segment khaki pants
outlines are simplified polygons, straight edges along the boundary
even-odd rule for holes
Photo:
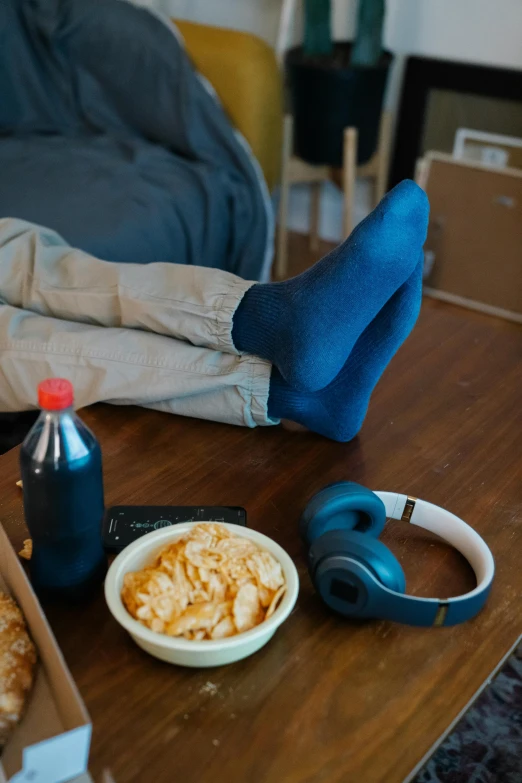
[[[243,295],[252,284],[224,271],[165,263],[142,265],[107,263],[68,246],[56,232],[15,219],[1,219],[0,224],[0,411],[21,411],[36,407],[36,385],[51,375],[68,378],[74,385],[77,408],[103,401],[119,405],[135,404],[183,415],[251,427],[278,423],[268,417],[267,408],[271,364],[257,357],[237,354],[231,335],[233,315]]]

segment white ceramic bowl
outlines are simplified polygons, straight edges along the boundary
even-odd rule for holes
[[[196,641],[170,637],[150,630],[134,619],[127,611],[121,599],[124,575],[128,572],[138,570],[152,563],[159,551],[181,535],[185,534],[198,523],[184,523],[154,531],[143,536],[125,548],[116,558],[109,569],[105,583],[105,596],[109,609],[116,620],[126,629],[137,644],[151,655],[174,664],[190,667],[210,667],[228,664],[246,657],[257,651],[269,641],[277,629],[286,619],[295,605],[299,589],[299,579],[294,563],[286,552],[273,540],[254,530],[231,524],[225,525],[233,533],[252,540],[262,548],[270,552],[280,563],[286,580],[287,590],[278,607],[270,618],[254,628],[238,635],[220,640]]]

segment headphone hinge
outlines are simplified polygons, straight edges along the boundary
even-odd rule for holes
[[[449,607],[449,603],[447,601],[439,602],[439,606],[437,610],[433,624],[434,627],[438,627],[443,626],[448,612]]]
[[[417,500],[417,498],[411,496],[407,496],[406,504],[405,505],[401,519],[401,521],[410,522]]]

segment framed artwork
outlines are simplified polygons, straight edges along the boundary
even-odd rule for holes
[[[390,173],[389,187],[405,178],[414,176],[416,160],[431,150],[449,153],[453,151],[455,136],[459,128],[464,128],[522,138],[522,71],[410,56],[407,61],[401,97],[395,144]]]

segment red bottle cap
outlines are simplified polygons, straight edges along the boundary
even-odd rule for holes
[[[61,378],[52,378],[41,382],[38,386],[38,403],[40,408],[51,411],[60,410],[73,406],[73,386],[68,380]]]

